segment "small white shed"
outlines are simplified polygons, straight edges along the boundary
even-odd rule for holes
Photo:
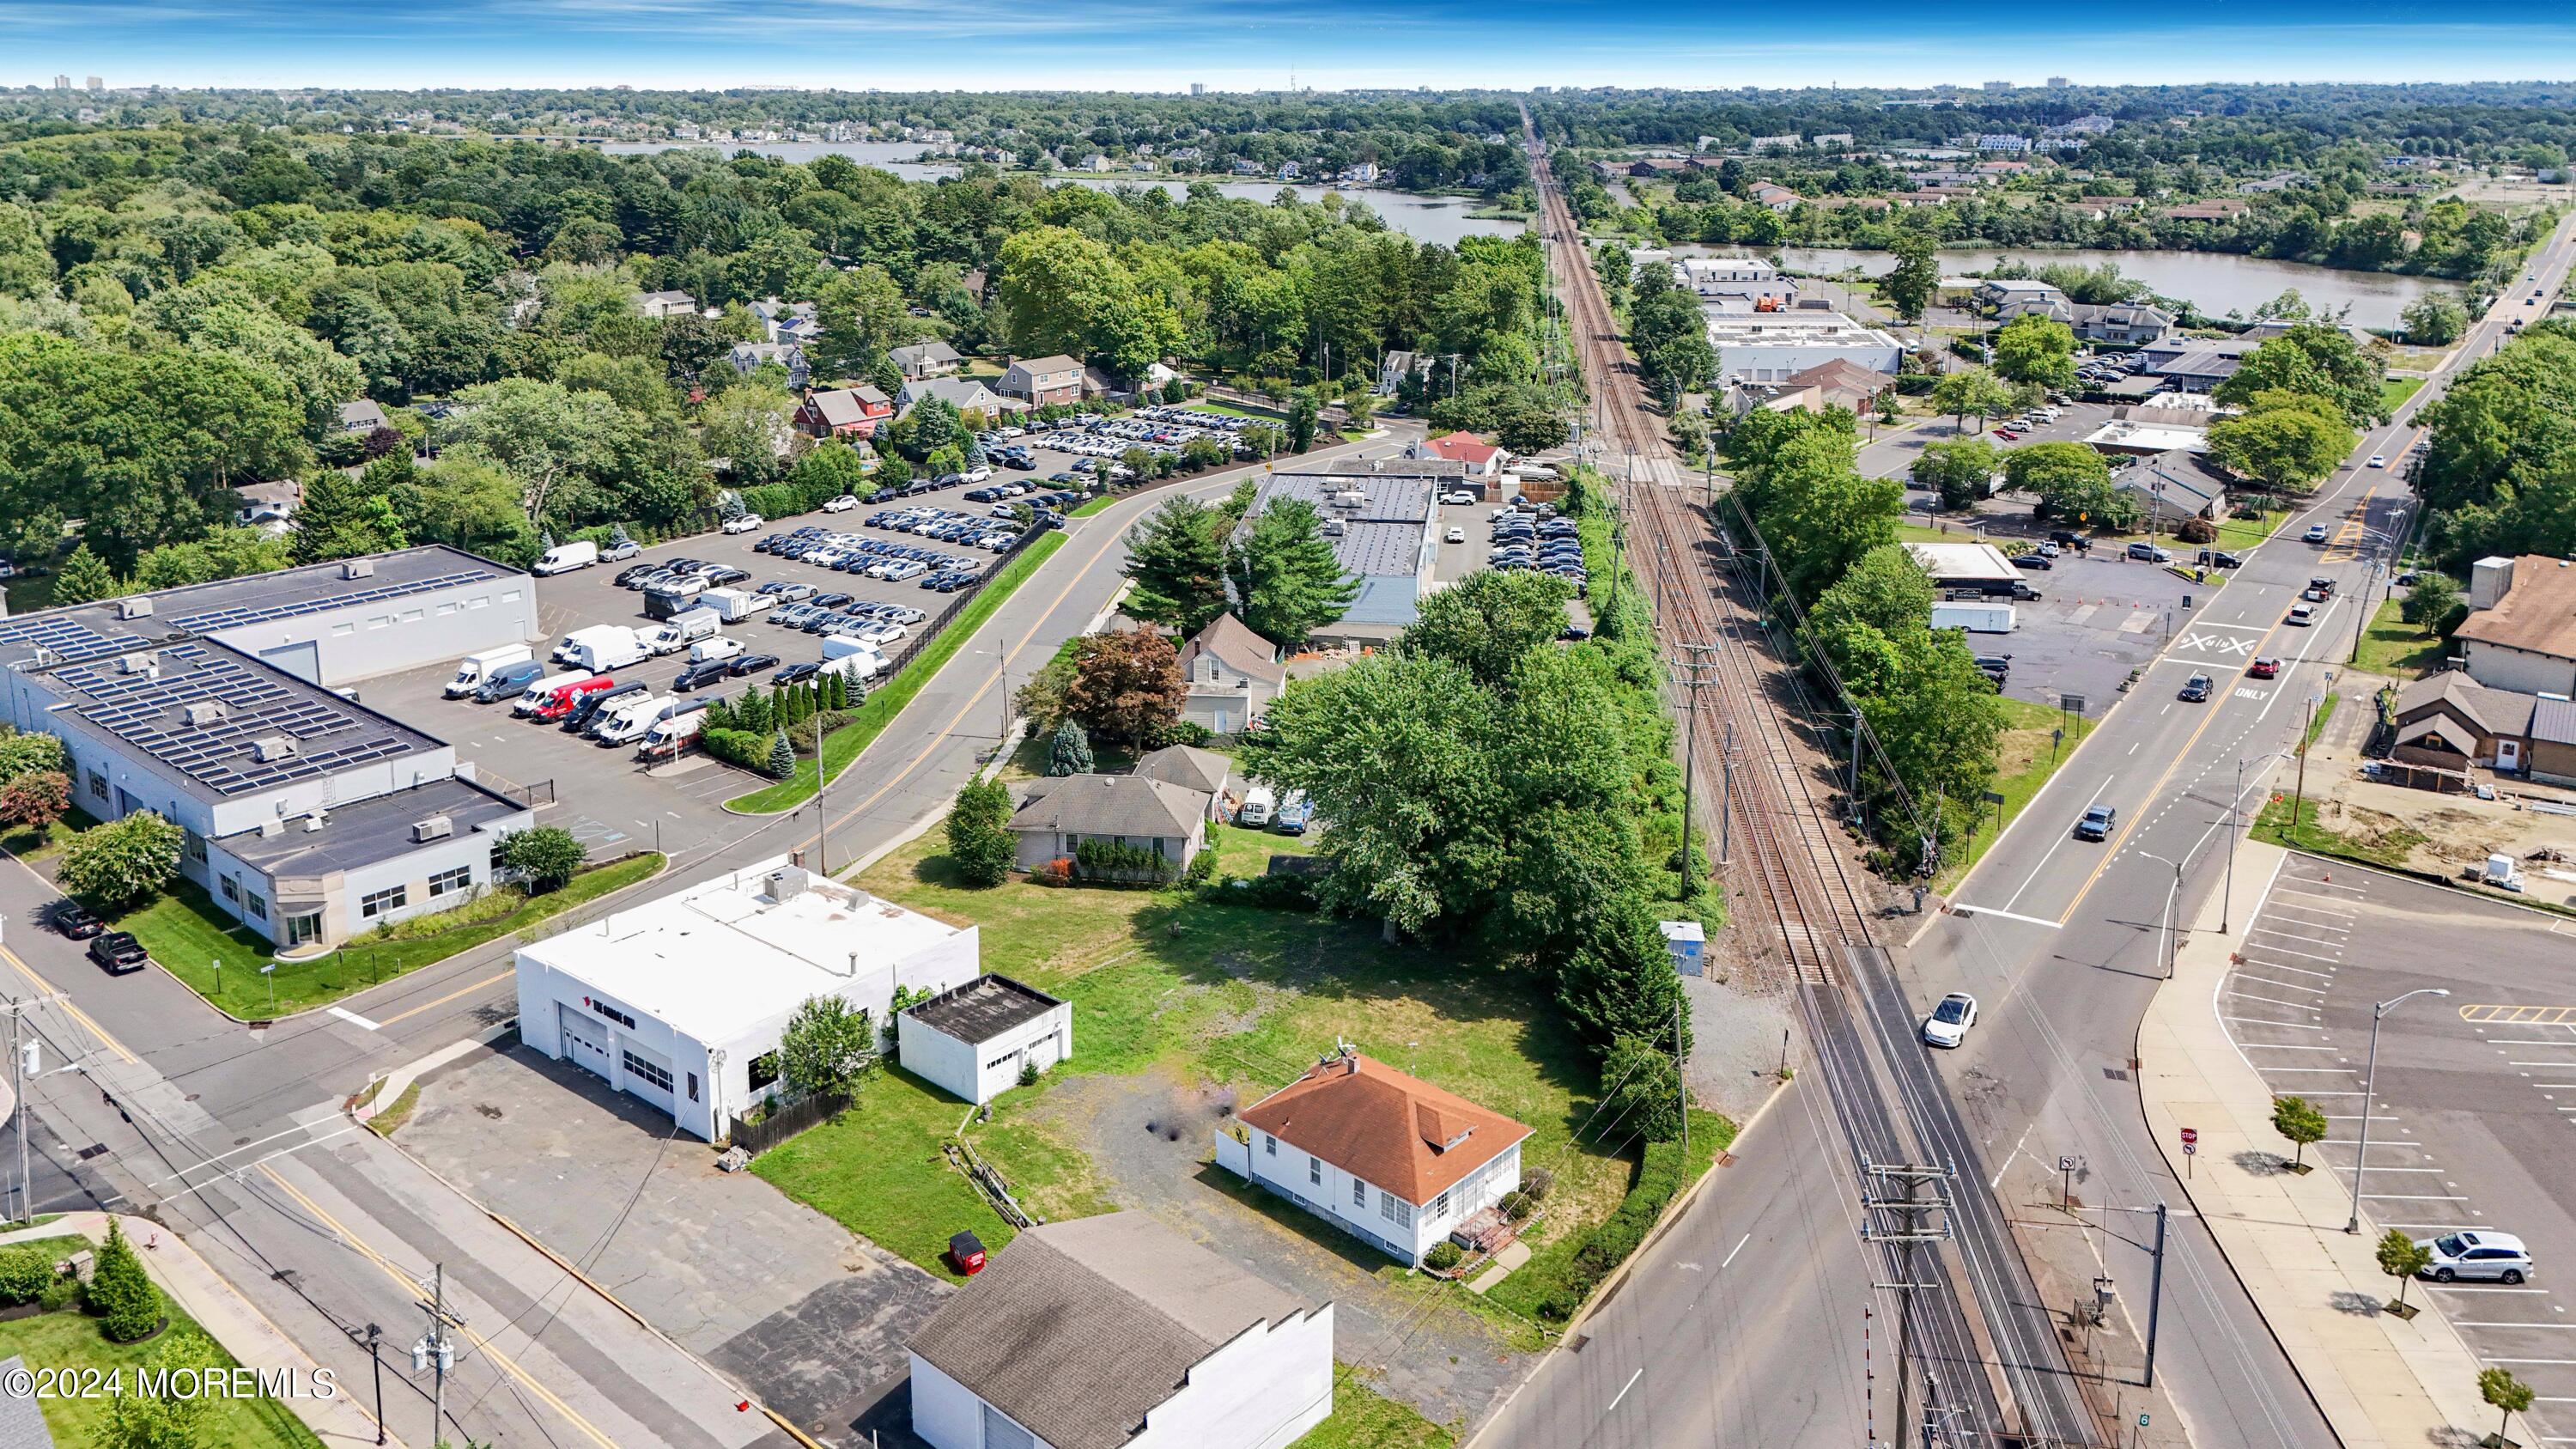
[[[899,1017],[898,1039],[901,1064],[910,1072],[966,1100],[981,1105],[1017,1083],[1025,1063],[1042,1072],[1071,1055],[1071,1015],[1069,1003],[999,974],[987,974],[904,1010]]]

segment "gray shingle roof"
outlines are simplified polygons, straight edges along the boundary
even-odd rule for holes
[[[1211,795],[1221,792],[1231,771],[1231,762],[1222,754],[1185,745],[1174,745],[1149,753],[1138,760],[1133,771],[1135,775],[1172,784]]]
[[[1285,666],[1277,660],[1277,648],[1231,613],[1221,614],[1185,644],[1180,657],[1185,672],[1198,654],[1205,653],[1233,671],[1274,684],[1284,683]]]
[[[1021,1234],[914,1334],[910,1349],[1056,1449],[1116,1449],[1133,1438],[1149,1412],[1179,1391],[1194,1366],[1247,1330],[1305,1315],[1312,1308],[1141,1212],[1127,1211],[1041,1226]]]
[[[1209,793],[1164,781],[1129,775],[1082,774],[1033,782],[1009,825],[1012,830],[1094,835],[1120,835],[1144,838],[1188,837],[1206,815]]]
[[[2536,702],[2530,728],[2531,738],[2538,743],[2576,744],[2576,701],[2543,699]]]

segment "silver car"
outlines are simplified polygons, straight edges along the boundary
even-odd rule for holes
[[[2522,1283],[2536,1269],[2526,1245],[2516,1236],[2484,1229],[2459,1231],[2416,1242],[2432,1256],[2421,1274],[2439,1283],[2468,1280],[2494,1280],[2510,1285]]]

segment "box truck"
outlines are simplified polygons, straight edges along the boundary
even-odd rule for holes
[[[677,652],[701,640],[714,636],[718,631],[720,620],[714,610],[692,609],[668,617],[660,628],[645,636],[645,645],[653,655],[660,656]]]
[[[533,661],[533,651],[529,645],[516,644],[483,651],[467,656],[460,662],[457,674],[444,688],[445,697],[454,698],[472,694],[502,669],[510,665]]]
[[[598,545],[588,540],[559,544],[545,552],[532,567],[531,572],[541,576],[552,576],[595,564],[599,557]]]
[[[2011,604],[1953,602],[1935,604],[1930,611],[1929,626],[1934,629],[1960,629],[1968,632],[2011,633],[2016,627],[2017,608]]]
[[[773,596],[734,588],[706,589],[698,598],[699,606],[714,610],[725,623],[739,622],[774,607],[776,600]]]
[[[632,633],[627,629],[613,625],[593,625],[574,629],[562,636],[550,653],[550,658],[557,663],[568,664],[577,662],[579,652],[584,644],[593,640],[606,638],[615,633]]]
[[[822,639],[823,672],[839,674],[861,681],[873,679],[885,670],[885,661],[881,653],[871,645],[855,637],[832,635]]]
[[[567,662],[600,673],[632,666],[650,655],[634,628],[623,626],[602,626],[580,632],[584,635]]]

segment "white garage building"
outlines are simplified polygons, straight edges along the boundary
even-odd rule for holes
[[[787,1021],[808,998],[834,994],[885,1022],[896,986],[944,993],[979,977],[980,943],[976,928],[957,928],[809,872],[783,856],[687,887],[572,931],[529,944],[516,953],[520,1033],[526,1046],[574,1063],[673,1115],[678,1127],[712,1142],[730,1128],[730,1120],[773,1092],[777,1078],[775,1052]]]
[[[989,974],[906,1009],[899,1018],[901,1061],[906,1070],[978,1106],[1017,1084],[1024,1065],[1042,1072],[1071,1055],[1072,1035],[1070,1004],[1005,976]]]

